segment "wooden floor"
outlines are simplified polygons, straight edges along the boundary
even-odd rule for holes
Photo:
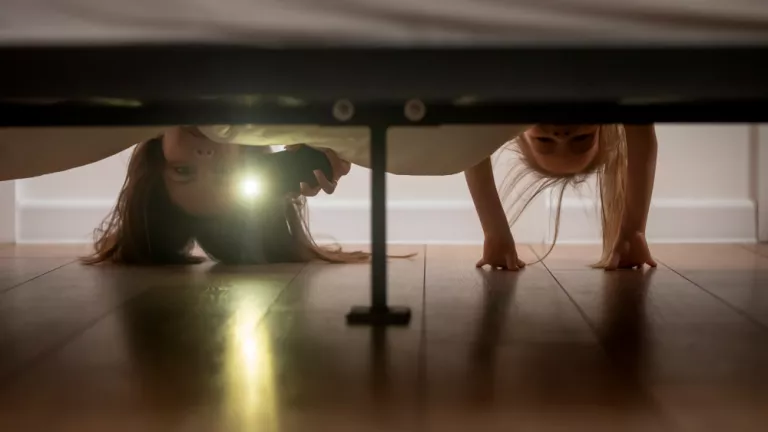
[[[416,259],[392,261],[390,275],[392,303],[412,306],[414,316],[410,327],[379,330],[346,327],[343,317],[349,307],[369,299],[367,265],[338,266],[318,264],[228,268],[211,264],[172,268],[85,267],[75,262],[79,247],[0,246],[0,431],[496,431],[709,431],[765,431],[768,420],[768,249],[755,246],[658,246],[653,249],[661,264],[655,271],[606,273],[585,268],[598,254],[597,248],[559,246],[550,258],[519,273],[479,271],[472,267],[479,256],[478,247],[411,247],[396,250],[420,252]],[[525,248],[524,259],[532,260],[535,248]]]

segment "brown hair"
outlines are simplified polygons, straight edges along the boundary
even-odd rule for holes
[[[506,209],[510,225],[514,224],[528,205],[545,189],[554,188],[556,197],[553,240],[547,251],[537,260],[540,261],[547,257],[554,247],[558,238],[562,202],[565,190],[569,186],[576,187],[583,184],[592,174],[596,175],[599,192],[603,250],[601,258],[593,267],[604,268],[609,262],[612,249],[619,236],[624,209],[624,198],[626,189],[627,155],[627,146],[624,127],[619,124],[600,125],[598,132],[598,153],[588,166],[577,174],[557,174],[549,172],[538,165],[533,157],[529,154],[526,146],[521,146],[519,141],[526,138],[519,136],[503,149],[518,153],[521,162],[506,175],[502,183],[500,194],[504,202],[525,180],[529,182]]]
[[[131,156],[125,180],[114,208],[94,233],[94,253],[81,260],[88,265],[106,262],[143,265],[200,263],[202,259],[191,254],[195,241],[210,258],[229,264],[254,263],[255,256],[261,256],[268,262],[292,262],[319,259],[331,262],[346,263],[368,261],[370,254],[362,252],[342,252],[340,248],[326,248],[318,246],[309,234],[305,220],[305,200],[276,200],[263,208],[257,223],[251,223],[246,211],[233,217],[211,218],[197,218],[186,213],[171,202],[162,178],[165,162],[162,147],[163,137],[159,136],[137,145]],[[261,235],[264,241],[254,246],[255,235]],[[253,246],[264,247],[260,254],[254,254]]]
[[[192,245],[192,218],[172,204],[163,184],[162,174],[165,162],[162,150],[162,137],[157,137],[136,146],[130,159],[125,180],[118,197],[116,206],[95,231],[94,254],[83,259],[86,264],[93,264],[108,261],[130,264],[181,264],[199,261],[190,255]]]

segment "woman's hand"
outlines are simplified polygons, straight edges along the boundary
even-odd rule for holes
[[[627,235],[622,235],[615,244],[613,250],[609,263],[605,270],[628,269],[641,268],[646,264],[655,268],[657,264],[651,255],[646,240],[645,235],[641,232],[633,232]]]
[[[333,174],[333,179],[328,179],[324,173],[320,170],[315,170],[314,174],[317,180],[318,186],[312,186],[302,182],[300,185],[300,194],[307,197],[312,197],[317,196],[321,190],[327,194],[333,194],[336,188],[338,180],[343,176],[348,174],[351,168],[350,162],[342,160],[338,156],[333,150],[325,148],[313,148],[315,149],[324,152],[331,165]],[[288,151],[296,151],[305,144],[297,144],[284,147]]]
[[[515,243],[510,232],[508,235],[487,235],[485,238],[482,258],[477,262],[476,267],[480,268],[488,265],[493,269],[501,269],[515,271],[522,269],[525,265],[523,261],[519,259],[516,250]]]

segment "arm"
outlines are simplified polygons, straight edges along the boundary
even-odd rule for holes
[[[479,217],[483,231],[486,237],[495,236],[511,235],[508,224],[507,218],[497,191],[490,158],[486,158],[477,165],[465,171],[465,177],[474,205]]]
[[[504,268],[510,270],[517,270],[525,266],[524,262],[518,259],[513,237],[511,233],[506,215],[497,191],[490,158],[486,158],[477,165],[465,171],[465,176],[485,237],[483,252],[483,256],[477,264],[477,268],[489,265],[494,268]]]
[[[654,125],[625,125],[628,151],[628,159],[625,208],[622,224],[622,234],[645,233],[647,221],[654,183],[657,157],[657,142]]]
[[[605,266],[606,270],[641,267],[647,264],[653,267],[657,265],[650,253],[645,237],[645,233],[654,182],[657,154],[657,142],[653,125],[630,125],[625,127],[628,152],[625,206],[619,237],[614,245],[609,259]]]

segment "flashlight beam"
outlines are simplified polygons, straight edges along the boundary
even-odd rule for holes
[[[262,189],[260,182],[254,178],[247,178],[242,180],[240,184],[240,191],[243,196],[247,198],[250,198],[258,196],[261,193]]]

